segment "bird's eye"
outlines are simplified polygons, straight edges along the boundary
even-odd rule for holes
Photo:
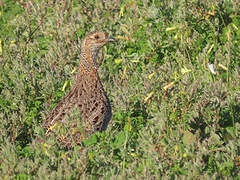
[[[100,38],[99,35],[95,35],[95,37],[94,35],[95,39],[99,39]]]

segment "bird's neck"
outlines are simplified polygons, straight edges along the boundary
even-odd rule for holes
[[[91,51],[88,49],[84,49],[84,47],[82,51],[81,52],[80,57],[81,61],[80,59],[80,65],[85,71],[89,72],[89,71],[98,69],[97,61],[98,51]]]

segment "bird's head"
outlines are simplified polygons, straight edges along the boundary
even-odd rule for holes
[[[100,31],[96,31],[91,33],[86,36],[83,42],[82,47],[83,48],[85,49],[86,48],[91,52],[96,52],[103,46],[109,42],[113,42],[116,41],[112,38],[108,37],[109,36],[105,33]]]

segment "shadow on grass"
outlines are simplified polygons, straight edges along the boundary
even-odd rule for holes
[[[240,123],[240,104],[235,104],[237,105],[230,105],[230,107],[226,109],[223,109],[220,113],[221,118],[219,122],[219,124],[222,128],[233,127],[235,123]]]
[[[226,129],[229,128],[234,128],[236,123],[240,123],[240,104],[230,104],[229,106],[222,108],[220,108],[220,110],[215,109],[219,114],[215,115],[219,117],[217,121],[211,123],[218,123],[215,127],[215,132],[219,134],[223,134],[219,137],[224,137],[226,132]],[[193,119],[195,120],[193,121],[189,124],[192,129],[193,133],[194,133],[197,131],[201,132],[200,133],[200,140],[201,142],[210,136],[210,133],[206,133],[205,129],[209,126],[209,128],[212,128],[212,124],[208,124],[210,123],[206,121],[205,113],[203,113],[199,112],[199,116]]]

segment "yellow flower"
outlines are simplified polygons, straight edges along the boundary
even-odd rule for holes
[[[71,73],[72,74],[76,72],[77,68],[75,66]]]
[[[218,66],[219,67],[225,70],[226,71],[229,69],[225,66],[219,63]]]
[[[185,74],[191,72],[191,70],[186,68],[182,68],[181,71],[182,74]]]
[[[117,36],[116,39],[127,40],[128,40],[128,38],[123,36]]]
[[[57,127],[58,125],[58,123],[56,123],[48,129],[52,130],[51,131]]]
[[[145,99],[145,100],[143,101],[148,102],[149,99],[153,96],[154,92],[153,91],[150,93],[149,94]]]
[[[119,17],[122,17],[124,13],[125,6],[122,6],[120,10]]]
[[[165,91],[172,87],[173,86],[175,82],[172,82],[167,85],[162,88],[165,90]]]
[[[119,64],[124,60],[120,59],[116,59],[113,61],[117,64]]]
[[[148,76],[149,79],[153,79],[152,78],[155,74],[155,72],[154,72]]]
[[[177,27],[175,26],[171,27],[166,28],[166,31],[173,31],[177,29]]]
[[[62,88],[62,91],[65,91],[66,86],[68,85],[69,81],[65,81],[65,82]]]

